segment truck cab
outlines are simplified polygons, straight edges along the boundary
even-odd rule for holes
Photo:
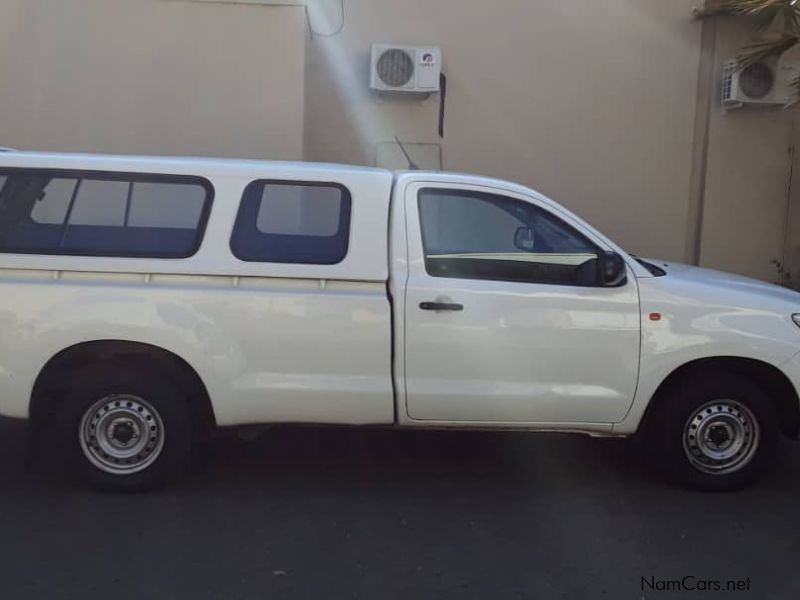
[[[483,178],[445,174],[410,172],[397,176],[392,205],[391,289],[395,304],[395,331],[400,331],[395,369],[402,388],[400,413],[407,422],[442,425],[452,423],[581,430],[609,434],[633,403],[639,364],[640,314],[636,272],[645,277],[650,274],[633,260],[624,263],[614,282],[601,279],[597,265],[606,253],[622,251],[570,213],[526,188]]]

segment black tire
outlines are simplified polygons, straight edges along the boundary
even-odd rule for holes
[[[99,364],[77,374],[73,379],[54,422],[54,438],[61,454],[76,473],[101,490],[115,492],[133,492],[149,490],[160,487],[183,471],[199,431],[196,415],[191,411],[188,400],[172,382],[157,369],[149,367],[136,368],[110,364]],[[103,450],[119,451],[124,455],[136,449],[141,444],[147,444],[136,457],[119,459],[105,454]],[[131,449],[117,448],[113,445],[121,442],[115,437],[134,432],[125,442],[131,444]],[[93,432],[104,430],[105,449],[99,445],[100,434],[93,438]],[[42,456],[50,454],[46,448]]]
[[[648,420],[645,434],[652,458],[672,479],[690,488],[708,491],[723,491],[739,489],[752,484],[764,474],[772,464],[780,436],[777,414],[773,404],[763,391],[749,380],[733,373],[711,373],[683,379],[675,383],[659,397]],[[738,445],[731,440],[741,440],[741,450],[722,460],[714,457],[730,454]],[[709,455],[709,451],[723,453]]]

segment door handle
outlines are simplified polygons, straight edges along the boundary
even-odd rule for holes
[[[455,303],[435,302],[422,302],[419,306],[421,310],[432,311],[448,311],[459,312],[464,310],[464,305]]]

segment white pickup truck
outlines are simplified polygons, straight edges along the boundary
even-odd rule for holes
[[[781,435],[795,437],[800,429],[800,294],[760,282],[696,268],[645,261],[632,256],[569,211],[526,187],[482,177],[416,171],[399,173],[358,167],[251,161],[74,155],[4,152],[0,162],[0,414],[29,420],[32,445],[48,460],[64,457],[93,483],[112,490],[144,489],[164,482],[182,465],[195,441],[214,427],[279,423],[314,423],[400,427],[572,431],[602,436],[644,435],[656,460],[681,482],[707,489],[729,489],[752,482],[768,465]]]

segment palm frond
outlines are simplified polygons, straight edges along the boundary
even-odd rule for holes
[[[761,61],[780,56],[800,44],[800,0],[706,0],[703,8],[695,10],[695,16],[700,19],[718,17],[739,17],[748,19],[754,29],[762,34],[761,40],[743,48],[737,58],[737,68],[741,70]],[[791,83],[796,98],[791,104],[797,103],[800,99],[800,76]]]
[[[744,47],[737,58],[738,68],[743,69],[758,62],[771,58],[780,56],[789,50],[800,44],[800,37],[789,35],[784,35],[779,38],[771,40],[761,41]]]
[[[800,2],[796,0],[709,0],[706,5],[695,13],[698,18],[706,18],[724,16],[737,16],[751,18],[756,29],[761,30],[773,29],[787,33],[800,33]]]
[[[795,0],[707,0],[703,8],[698,9],[697,14],[702,17],[711,16],[752,15],[761,13],[765,11],[789,9],[794,10],[797,3]]]

